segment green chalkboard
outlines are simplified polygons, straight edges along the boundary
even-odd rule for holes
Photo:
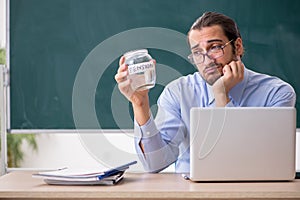
[[[186,59],[189,52],[185,36],[194,20],[206,11],[214,11],[221,12],[235,19],[239,26],[246,50],[243,60],[247,67],[256,71],[275,75],[288,82],[295,88],[297,94],[300,94],[300,70],[298,59],[300,55],[300,1],[295,0],[192,0],[44,0],[10,0],[10,28],[10,92],[10,129],[129,129],[133,127],[131,106],[118,91],[114,78],[118,65],[118,60],[122,54],[129,50],[141,48],[147,48],[158,64],[157,83],[154,89],[150,91],[151,110],[156,111],[156,100],[166,84],[179,76],[192,73],[196,70]],[[297,127],[300,127],[300,101],[298,97],[296,105],[298,112]]]

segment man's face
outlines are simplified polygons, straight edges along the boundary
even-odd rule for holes
[[[219,47],[224,45],[228,43],[224,48],[223,49],[224,54],[220,57],[216,58],[205,56],[203,63],[196,63],[196,65],[200,74],[208,84],[213,85],[223,74],[223,70],[222,70],[224,66],[232,61],[237,59],[236,55],[233,53],[233,49],[232,45],[227,42],[229,42],[228,38],[225,35],[221,27],[217,25],[209,27],[205,27],[200,30],[194,30],[190,31],[189,36],[189,40],[191,51],[194,55],[199,55],[199,58],[204,56],[200,54],[205,54],[215,47]]]

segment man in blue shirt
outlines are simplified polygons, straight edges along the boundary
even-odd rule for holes
[[[126,78],[128,74],[124,56],[120,59],[118,72],[115,77],[121,92],[132,104],[135,118],[135,125],[134,129],[136,150],[141,161],[146,171],[151,172],[159,172],[175,162],[175,169],[177,173],[189,172],[190,156],[189,148],[190,132],[190,109],[193,107],[277,107],[281,106],[290,107],[295,107],[296,95],[292,87],[278,78],[254,72],[246,68],[241,60],[244,51],[242,39],[236,23],[230,18],[222,14],[213,12],[206,12],[199,18],[195,22],[188,33],[188,40],[191,51],[189,58],[193,64],[197,67],[198,72],[187,76],[182,77],[168,84],[158,99],[158,111],[155,121],[150,111],[148,90],[142,91],[132,91],[130,87],[130,80]]]

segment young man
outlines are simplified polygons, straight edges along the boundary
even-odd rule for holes
[[[120,66],[115,78],[118,83],[120,91],[128,100],[132,102],[135,119],[135,144],[138,155],[146,171],[153,172],[158,172],[175,162],[175,166],[176,172],[189,172],[190,154],[189,149],[190,117],[190,108],[195,107],[267,107],[283,106],[292,107],[295,105],[296,97],[294,90],[290,85],[275,77],[257,73],[250,70],[245,67],[241,60],[244,51],[242,39],[236,24],[231,18],[219,13],[207,12],[202,15],[192,26],[188,34],[188,39],[191,50],[190,60],[197,67],[198,71],[194,74],[182,77],[172,82],[166,86],[158,101],[158,112],[154,121],[150,111],[148,91],[135,92],[130,90],[130,80],[126,80],[127,73],[127,67],[124,63],[124,56],[120,60]]]

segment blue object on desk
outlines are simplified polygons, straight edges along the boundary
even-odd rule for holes
[[[126,164],[119,166],[115,168],[113,168],[109,170],[105,171],[103,175],[99,175],[98,178],[100,180],[107,177],[115,175],[121,172],[122,171],[124,171],[129,168],[129,166],[137,163],[137,161],[133,161],[131,162],[130,162]]]

